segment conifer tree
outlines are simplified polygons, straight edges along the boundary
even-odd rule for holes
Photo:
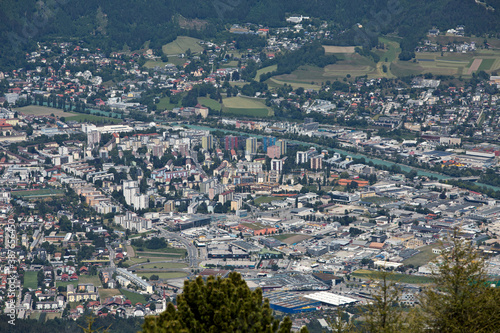
[[[435,282],[432,286],[426,289],[421,298],[421,316],[426,332],[498,332],[500,328],[500,289],[491,287],[488,283],[488,277],[485,261],[470,241],[461,240],[455,232],[448,247],[443,249],[441,255],[436,262],[436,270],[433,274]]]
[[[145,333],[160,332],[195,332],[200,333],[209,332],[213,333],[232,332],[268,332],[287,333],[291,331],[292,321],[286,316],[282,322],[274,318],[268,300],[263,300],[261,288],[251,291],[239,273],[231,272],[227,278],[209,276],[206,283],[200,276],[192,281],[185,281],[183,293],[177,297],[177,309],[170,302],[166,310],[157,317],[150,316],[146,318],[143,327]]]

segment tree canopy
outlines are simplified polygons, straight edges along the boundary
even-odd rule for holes
[[[282,333],[291,331],[292,321],[287,317],[281,322],[274,318],[268,300],[263,300],[261,288],[251,291],[239,273],[231,272],[227,278],[209,276],[206,282],[200,276],[192,281],[185,281],[183,293],[177,297],[177,308],[170,302],[166,310],[157,317],[146,317],[143,329],[145,333],[160,332],[274,332]]]

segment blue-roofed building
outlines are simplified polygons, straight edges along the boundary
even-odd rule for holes
[[[313,300],[308,299],[304,297],[300,294],[282,291],[278,291],[274,292],[268,292],[263,294],[263,297],[269,299],[271,309],[285,313],[290,314],[300,313],[307,312],[315,311],[321,306],[321,302]]]

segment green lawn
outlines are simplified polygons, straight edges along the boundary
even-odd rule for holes
[[[486,71],[491,69],[496,60],[496,59],[489,58],[487,59],[483,59],[478,69],[479,71],[483,70]]]
[[[147,300],[145,296],[143,295],[132,292],[129,291],[124,289],[120,289],[120,292],[129,300],[130,300],[133,305],[137,304],[135,303],[140,303],[144,304],[147,303]]]
[[[106,298],[114,296],[117,296],[121,294],[120,290],[116,289],[108,289],[100,288],[98,292],[102,303]]]
[[[168,64],[167,62],[159,61],[148,60],[144,65],[144,67],[149,68],[160,67],[164,68],[163,67]]]
[[[136,256],[142,256],[146,257],[150,256],[163,255],[173,254],[178,255],[183,255],[187,252],[184,248],[180,248],[168,247],[160,249],[152,249],[142,248],[142,251],[138,251],[137,247],[136,246],[132,246],[135,252],[136,252]]]
[[[82,284],[91,283],[96,287],[102,287],[102,284],[100,279],[99,276],[95,275],[94,276],[88,275],[79,275],[79,280],[75,281],[67,281],[65,282],[61,281],[57,281],[56,284],[57,287],[61,286],[66,287],[71,284],[75,286],[75,288],[78,284]]]
[[[184,268],[188,267],[186,264],[182,263],[168,262],[170,263],[150,263],[140,266],[141,269],[163,269],[180,268]]]
[[[34,271],[26,271],[24,274],[24,287],[26,288],[35,289],[38,287],[37,283],[37,276],[38,272]]]
[[[156,104],[158,110],[171,110],[175,108],[181,107],[181,103],[182,97],[180,98],[178,103],[176,104],[174,104],[170,103],[170,99],[167,95],[166,97],[161,98],[158,104]]]
[[[199,97],[198,100],[198,102],[202,105],[211,109],[215,111],[220,111],[222,107],[222,105],[217,101],[207,97]]]
[[[183,251],[182,253],[161,253],[145,252],[141,251],[137,252],[136,250],[136,256],[141,256],[139,257],[146,259],[150,259],[150,261],[159,260],[159,258],[165,258],[165,260],[183,258],[186,254],[186,250],[179,249]]]
[[[272,65],[270,66],[269,66],[259,69],[256,74],[255,79],[257,81],[261,80],[260,79],[260,76],[263,74],[275,71],[277,70],[277,65]]]
[[[203,47],[198,43],[200,40],[195,38],[184,36],[178,36],[177,39],[170,43],[163,45],[162,50],[164,54],[171,55],[175,55],[183,53],[186,53],[187,50],[190,49],[192,53],[197,53],[203,51]]]
[[[64,196],[64,190],[55,189],[47,188],[49,189],[31,190],[11,191],[12,196],[17,197],[29,198],[42,197],[43,197]]]
[[[265,203],[269,203],[275,200],[279,200],[279,198],[270,196],[262,196],[255,199],[254,198],[254,202],[257,206],[258,205]]]
[[[66,121],[87,122],[99,124],[117,124],[122,122],[122,120],[120,119],[95,115],[89,114],[80,114],[82,115],[78,115],[64,118]]]
[[[265,117],[270,116],[270,109],[265,105],[263,101],[256,99],[239,96],[237,97],[224,98],[223,103],[223,112],[232,114],[237,115],[246,116]]]
[[[433,279],[429,277],[423,276],[405,275],[407,274],[392,273],[388,278],[389,280],[401,283],[418,284],[424,284],[433,282]],[[379,279],[379,271],[359,270],[352,273],[352,276],[359,278],[368,279]]]
[[[151,276],[152,275],[156,275],[161,279],[167,279],[182,278],[187,276],[188,274],[185,272],[180,272],[174,271],[176,272],[149,272],[145,273],[137,272],[135,273],[142,277],[144,275],[148,277],[149,279]]]
[[[405,265],[413,265],[414,267],[418,267],[426,264],[435,259],[438,255],[432,253],[432,249],[440,246],[436,244],[432,244],[432,245],[425,246],[417,249],[421,252],[403,261],[404,266]]]

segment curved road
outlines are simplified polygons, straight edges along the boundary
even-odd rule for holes
[[[174,239],[178,241],[184,245],[186,247],[188,255],[187,256],[188,265],[192,268],[196,268],[198,265],[198,251],[191,241],[175,233],[169,232],[161,228],[157,227],[155,227],[160,233],[161,236],[170,239]]]

